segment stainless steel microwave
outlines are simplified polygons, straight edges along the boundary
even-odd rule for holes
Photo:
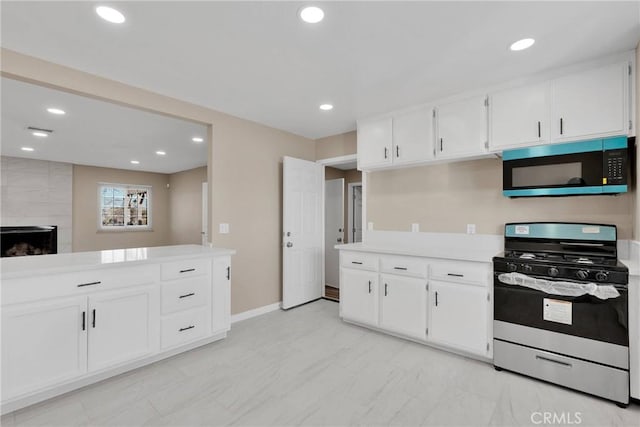
[[[629,144],[626,135],[610,138],[540,146],[503,151],[503,195],[509,197],[554,196],[612,194],[628,192]]]

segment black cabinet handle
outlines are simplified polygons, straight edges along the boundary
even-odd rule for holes
[[[193,325],[190,326],[182,328],[179,329],[179,332],[181,332],[191,329],[195,328],[195,326]]]
[[[541,122],[539,121],[537,122],[538,130],[538,137],[541,138]]]
[[[96,324],[96,311],[94,308],[92,311],[92,328],[95,328]]]
[[[180,270],[179,273],[183,273],[195,271],[195,268],[192,268],[188,269]]]
[[[396,157],[399,158],[399,146],[396,146]]]
[[[442,153],[443,149],[443,138],[440,138],[440,150]]]
[[[352,264],[362,265],[364,263],[356,261],[352,261]]]
[[[560,135],[564,134],[563,133],[563,118],[560,118]]]
[[[228,266],[227,269],[227,280],[230,280],[230,266]]]
[[[180,299],[190,297],[195,295],[195,293],[187,293],[189,294],[181,295],[179,297]]]
[[[389,284],[385,283],[385,291],[384,295],[387,296],[388,294],[388,285]]]
[[[370,281],[368,281],[368,292],[370,295],[372,290],[371,286],[372,282]]]
[[[437,308],[438,304],[438,293],[436,290],[435,295],[435,305]]]
[[[386,146],[384,149],[384,159],[387,159],[388,157],[388,149]]]
[[[81,284],[78,284],[77,287],[81,287],[90,286],[101,284],[101,281],[96,281],[94,282],[85,283]]]
[[[465,276],[462,274],[451,273],[447,273],[448,276],[457,277],[461,277],[461,278]]]
[[[405,267],[394,267],[395,270],[401,270],[405,271],[408,269]]]
[[[83,331],[86,330],[86,313],[84,310],[82,313],[82,329]]]

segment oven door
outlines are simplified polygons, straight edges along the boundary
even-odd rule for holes
[[[601,194],[603,190],[603,151],[594,151],[535,157],[528,157],[524,154],[519,158],[512,158],[508,155],[503,156],[503,195],[511,197],[538,196],[556,196],[576,194]]]
[[[548,294],[542,291],[522,286],[502,283],[498,277],[500,273],[494,272],[494,320],[502,321],[534,328],[551,331],[624,346],[628,346],[628,294],[626,285],[609,285],[615,287],[620,296],[603,300],[589,294],[578,296],[569,296]],[[539,278],[550,280],[546,277]]]

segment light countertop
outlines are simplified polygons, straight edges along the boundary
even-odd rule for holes
[[[174,246],[168,246],[120,249],[86,252],[64,253],[60,254],[0,258],[0,278],[6,279],[36,275],[104,268],[119,265],[132,265],[146,263],[151,263],[190,258],[205,257],[227,256],[235,254],[236,250],[221,248],[213,248],[197,245],[178,245]]]
[[[472,249],[457,247],[445,248],[447,247],[431,248],[409,248],[387,247],[375,246],[362,243],[352,243],[346,244],[335,245],[335,249],[343,250],[397,255],[416,256],[430,258],[449,259],[465,261],[482,262],[488,263],[492,262],[492,257],[498,254],[493,248],[489,251],[478,249]]]
[[[628,267],[630,276],[640,276],[640,261],[636,260],[620,259],[620,261]]]

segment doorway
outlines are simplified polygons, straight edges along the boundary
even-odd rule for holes
[[[348,206],[348,224],[347,233],[349,234],[348,243],[355,243],[362,242],[362,182],[348,183],[348,192],[347,196]]]

